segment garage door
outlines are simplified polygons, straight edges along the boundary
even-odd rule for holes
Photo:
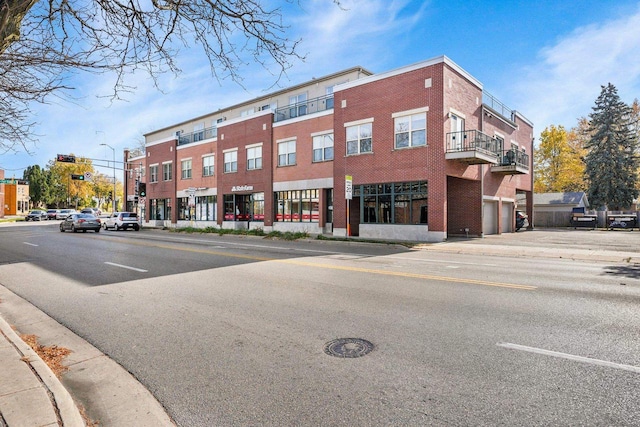
[[[497,234],[498,229],[497,226],[497,206],[498,206],[497,202],[489,201],[484,201],[483,208],[483,231],[484,235]]]
[[[513,231],[513,203],[502,202],[501,228],[501,233],[509,233]]]

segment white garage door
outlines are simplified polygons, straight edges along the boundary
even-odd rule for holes
[[[509,233],[513,231],[513,203],[503,202],[502,206],[501,225],[501,233]]]
[[[497,202],[489,201],[484,201],[483,208],[483,231],[484,235],[497,234],[498,229],[497,226]]]

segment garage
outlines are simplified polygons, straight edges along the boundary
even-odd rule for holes
[[[483,234],[488,235],[497,234],[498,230],[498,205],[497,201],[485,200],[483,204]]]
[[[511,233],[513,230],[514,219],[513,218],[514,208],[514,204],[510,202],[503,202],[501,212],[501,233]]]

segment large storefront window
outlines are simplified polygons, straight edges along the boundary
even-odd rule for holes
[[[187,197],[179,198],[177,201],[178,215],[178,220],[212,221],[216,221],[216,209],[217,201],[216,203],[217,196],[199,196],[194,198],[195,202],[194,206],[189,206],[189,198]]]
[[[427,214],[428,210],[428,187],[426,181],[362,185],[354,187],[354,196],[361,198],[362,210],[361,222],[366,223],[418,224],[428,224]]]
[[[313,190],[300,190],[276,192],[275,196],[276,216],[275,220],[278,222],[319,222],[319,190],[315,189]]]
[[[264,221],[264,192],[260,193],[246,194],[228,194],[224,195],[224,221]]]
[[[151,220],[171,220],[171,199],[151,199],[150,202],[151,216]]]

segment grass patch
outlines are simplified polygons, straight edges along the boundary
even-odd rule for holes
[[[179,228],[169,228],[168,231],[178,233],[195,234],[193,233],[204,234],[233,235],[260,236],[270,239],[291,240],[296,240],[309,238],[309,233],[305,232],[285,232],[273,231],[267,234],[260,228],[256,228],[248,230],[246,229],[227,229],[211,227],[202,228],[192,227],[183,227]]]

